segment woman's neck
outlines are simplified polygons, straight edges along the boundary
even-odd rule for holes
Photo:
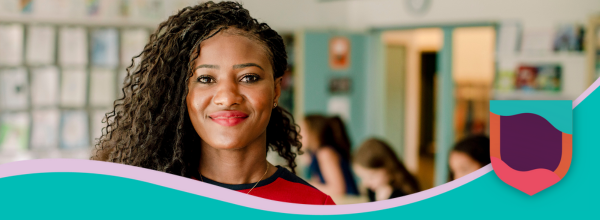
[[[201,155],[199,169],[200,174],[205,177],[218,182],[226,184],[242,184],[253,183],[271,176],[276,170],[266,161],[266,138],[258,143],[251,143],[249,146],[237,149],[216,149],[203,142],[201,148]],[[268,172],[265,176],[265,172],[268,168]]]

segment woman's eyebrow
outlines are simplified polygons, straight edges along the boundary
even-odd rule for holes
[[[218,65],[204,64],[203,64],[198,66],[197,65],[196,69],[203,68],[218,69],[219,69],[219,66]]]
[[[257,67],[264,71],[264,70],[260,65],[253,63],[245,63],[243,64],[238,64],[233,66],[233,69],[237,69],[241,68],[250,67],[252,66]]]

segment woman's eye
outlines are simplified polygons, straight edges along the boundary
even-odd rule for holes
[[[211,77],[205,76],[201,76],[197,78],[197,81],[201,83],[205,83],[206,84],[215,82],[213,81],[215,80]]]
[[[258,81],[260,79],[259,76],[255,75],[247,75],[243,77],[241,81],[245,83],[252,83]]]

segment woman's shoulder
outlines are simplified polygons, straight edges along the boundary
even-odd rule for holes
[[[277,166],[279,170],[277,172],[278,175],[276,180],[269,185],[270,190],[273,192],[277,192],[272,199],[280,201],[295,203],[307,204],[324,205],[333,205],[335,204],[329,196],[322,192],[317,189],[304,180],[294,174],[285,168]]]
[[[326,159],[339,159],[339,153],[333,148],[328,146],[324,146],[320,148],[319,149],[316,153],[315,152],[317,158]]]

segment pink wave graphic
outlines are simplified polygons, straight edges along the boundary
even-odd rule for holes
[[[573,101],[573,109],[589,96],[589,95],[599,87],[600,87],[600,77],[598,78],[597,78],[593,84],[589,87],[577,98]]]
[[[560,181],[560,177],[552,171],[545,169],[537,169],[526,171],[520,171],[513,169],[501,160],[495,157],[491,157],[492,162],[494,170],[499,178],[509,185],[513,187],[522,191],[531,196],[551,186]]]
[[[383,210],[421,201],[444,193],[461,186],[492,171],[491,164],[454,181],[423,191],[406,196],[388,200],[367,203],[331,206],[308,205],[279,202],[249,195],[191,179],[148,169],[113,163],[87,160],[67,159],[39,159],[14,162],[0,165],[0,178],[28,174],[58,172],[65,172],[88,173],[108,175],[127,178],[141,181],[222,201],[255,209],[281,213],[312,215],[335,215],[360,213]]]

